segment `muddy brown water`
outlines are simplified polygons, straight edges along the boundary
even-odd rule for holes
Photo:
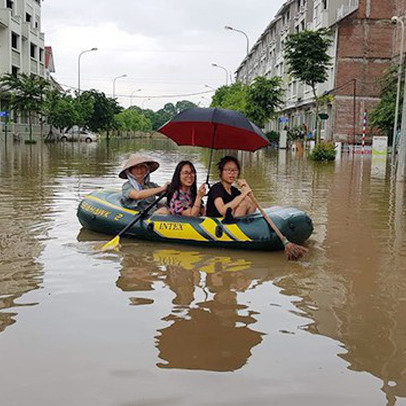
[[[343,156],[336,163],[325,165],[315,164],[290,152],[266,151],[240,154],[245,169],[244,175],[264,206],[277,205],[298,207],[308,212],[315,223],[315,232],[308,242],[309,254],[301,263],[288,263],[282,253],[230,251],[162,244],[124,239],[120,252],[100,252],[96,247],[112,238],[81,229],[76,217],[76,209],[82,196],[97,188],[122,186],[117,174],[122,163],[129,153],[139,150],[147,151],[162,163],[152,178],[159,183],[169,180],[177,162],[186,157],[196,163],[200,181],[204,181],[208,158],[207,150],[177,147],[169,140],[148,140],[90,144],[39,145],[5,144],[2,138],[0,149],[0,404],[5,405],[283,405],[406,405],[406,194],[404,185],[391,181],[389,166],[378,172],[370,156]]]

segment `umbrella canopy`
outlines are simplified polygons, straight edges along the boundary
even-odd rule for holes
[[[251,151],[252,152],[269,145],[269,141],[260,129],[243,115],[238,112],[230,110],[217,108],[191,108],[182,111],[172,119],[162,126],[158,131],[172,139],[177,145],[185,145],[205,147],[216,149],[230,149]]]

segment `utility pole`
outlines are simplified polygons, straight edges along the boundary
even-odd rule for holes
[[[398,162],[396,177],[398,181],[405,181],[405,176],[406,176],[405,172],[406,152],[406,84],[404,87],[402,118],[400,134],[400,140]],[[406,78],[406,72],[405,74],[405,80]]]

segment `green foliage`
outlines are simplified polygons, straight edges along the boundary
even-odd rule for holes
[[[119,113],[122,109],[115,99],[107,97],[103,92],[99,92],[95,90],[90,90],[82,93],[77,97],[79,106],[77,107],[81,112],[82,118],[84,118],[84,125],[93,132],[108,131],[114,128],[116,123],[114,119],[115,115]],[[89,112],[91,104],[93,108],[90,113]]]
[[[143,113],[151,120],[153,130],[155,131],[172,118],[177,114],[187,108],[197,107],[197,105],[192,102],[186,100],[182,100],[177,102],[175,106],[173,103],[168,103],[164,105],[164,107],[156,112],[154,112],[151,110],[143,110]]]
[[[313,150],[310,155],[311,159],[315,161],[334,161],[336,156],[335,145],[332,143],[318,143]]]
[[[19,75],[5,74],[0,79],[0,86],[3,86],[10,91],[10,108],[16,112],[24,113],[28,115],[29,120],[30,140],[32,140],[32,119],[34,114],[42,114],[44,110],[45,106],[44,100],[45,94],[50,87],[50,83],[45,79],[35,75],[17,74]]]
[[[292,127],[287,130],[287,136],[288,140],[291,140],[304,139],[305,135],[306,135],[303,126],[294,126],[296,127]]]
[[[152,131],[152,126],[151,121],[144,115],[133,109],[125,109],[115,116],[115,119],[118,125],[118,129],[126,131]]]
[[[229,86],[223,86],[217,89],[212,99],[211,107],[216,107],[228,109],[236,111],[246,115],[246,107],[248,90],[248,86],[243,84],[240,82],[236,82]]]
[[[71,95],[67,94],[61,93],[55,90],[52,90],[47,93],[45,98],[46,108],[45,114],[47,115],[48,121],[49,124],[61,130],[65,129],[66,130],[70,129],[80,121],[80,117],[77,108],[75,100]]]
[[[328,70],[331,63],[331,58],[328,54],[328,50],[333,40],[329,37],[329,31],[325,29],[321,29],[316,31],[305,30],[298,33],[290,34],[287,38],[284,51],[286,59],[289,65],[289,72],[295,77],[312,88],[316,109],[316,130],[318,127],[319,119],[318,115],[320,106],[326,102],[322,97],[318,97],[316,93],[316,84],[323,83],[328,79]],[[317,130],[317,136],[316,143],[320,143],[319,133],[321,132]]]
[[[175,106],[177,113],[178,113],[186,109],[190,108],[197,107],[193,102],[186,100],[181,100],[183,101],[178,101]]]
[[[218,107],[238,111],[243,114],[254,123],[260,127],[264,127],[267,121],[272,118],[276,110],[282,102],[283,91],[282,86],[282,79],[278,77],[274,77],[269,79],[264,77],[257,77],[251,85],[246,85],[240,82],[237,82],[229,86],[223,86],[217,89],[212,99],[211,107]]]
[[[273,130],[270,131],[266,133],[265,134],[268,139],[270,143],[278,143],[279,141],[279,133]]]
[[[331,64],[331,58],[327,53],[332,41],[329,37],[328,30],[322,29],[317,31],[305,30],[298,33],[290,34],[287,39],[284,51],[289,65],[289,72],[296,78],[310,86],[313,87],[318,83],[322,83],[326,81],[328,77],[328,69]]]
[[[371,126],[379,129],[383,134],[388,136],[389,142],[392,143],[393,134],[395,117],[396,99],[398,76],[398,65],[394,64],[386,70],[379,82],[380,90],[380,100],[373,111],[372,110],[369,117]],[[400,126],[402,117],[403,99],[404,98],[400,97],[399,110],[398,125]],[[404,90],[404,77],[402,74],[401,85],[401,90],[400,95],[403,95]]]
[[[274,77],[269,79],[261,76],[256,78],[249,87],[247,95],[246,110],[246,114],[248,118],[261,128],[265,126],[266,122],[270,120],[274,116],[275,112],[282,103],[283,90],[282,87],[282,78],[278,77]]]

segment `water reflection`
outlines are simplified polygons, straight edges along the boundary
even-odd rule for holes
[[[183,247],[179,249],[164,245],[162,249],[146,249],[145,245],[135,253],[130,244],[122,249],[122,268],[116,284],[121,290],[136,292],[149,291],[158,289],[157,284],[163,284],[173,292],[172,308],[170,313],[161,318],[170,325],[159,330],[155,338],[161,362],[157,363],[158,368],[172,368],[220,371],[233,371],[245,365],[251,354],[251,349],[261,343],[263,333],[252,328],[257,321],[254,316],[259,313],[243,300],[239,300],[239,294],[273,279],[281,272],[277,267],[273,270],[260,260],[253,266],[254,254],[233,252],[229,253],[216,250],[199,250]],[[144,297],[130,297],[130,304],[146,304]],[[153,304],[151,299],[147,304]]]
[[[46,185],[49,174],[49,155],[45,152],[29,146],[21,147],[9,147],[0,150],[0,255],[0,333],[16,322],[17,310],[18,306],[26,306],[31,304],[18,301],[23,295],[40,287],[43,279],[43,267],[37,260],[44,247],[44,242],[50,223],[49,215],[52,198],[52,188],[47,188]],[[44,191],[50,191],[50,196]]]

